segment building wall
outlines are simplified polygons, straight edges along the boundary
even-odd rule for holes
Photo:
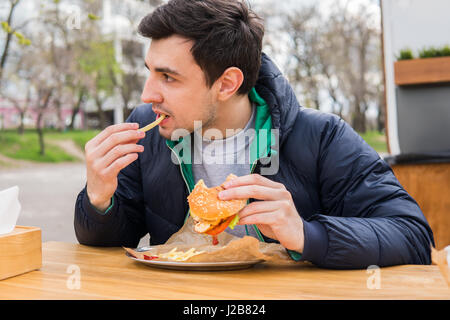
[[[398,137],[401,148],[402,154],[440,152],[438,151],[450,150],[450,85],[434,85],[432,86],[398,87],[396,90],[398,105],[397,103],[398,125]]]
[[[19,111],[12,107],[2,104],[0,107],[0,129],[10,129],[17,128],[20,124],[20,116]],[[53,108],[48,108],[44,113],[43,121],[43,125],[48,128],[58,128],[58,120],[57,111]],[[26,128],[35,128],[38,114],[36,110],[32,108],[28,109],[24,118],[24,124]],[[64,121],[67,126],[70,122],[72,114],[72,109],[68,108],[62,108],[61,113],[62,118]],[[74,127],[76,129],[84,129],[84,114],[80,111],[76,117]]]
[[[389,141],[391,154],[398,154],[428,152],[440,151],[445,149],[450,150],[450,139],[446,139],[450,134],[450,86],[437,85],[433,86],[397,87],[394,82],[394,62],[402,49],[410,48],[416,56],[421,49],[432,46],[439,47],[450,44],[450,20],[448,16],[450,9],[450,0],[434,0],[430,1],[418,0],[382,0],[384,54],[385,58],[386,89]]]

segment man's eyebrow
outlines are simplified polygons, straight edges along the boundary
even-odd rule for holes
[[[181,76],[182,75],[178,72],[174,70],[167,67],[156,67],[155,70],[156,72],[163,73],[167,73],[172,74],[177,76]],[[145,66],[149,71],[150,69],[146,62],[145,63]]]
[[[174,75],[180,76],[182,75],[178,72],[172,69],[165,67],[156,67],[155,70],[156,72],[163,73],[168,73]]]

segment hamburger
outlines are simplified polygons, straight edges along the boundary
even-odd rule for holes
[[[194,229],[196,232],[211,235],[215,240],[217,235],[224,231],[228,226],[233,229],[239,220],[238,212],[246,206],[248,199],[228,200],[220,200],[218,197],[218,193],[223,190],[225,190],[222,185],[214,187],[208,188],[202,179],[200,179],[195,186],[193,190],[188,197],[190,213],[194,221]],[[226,179],[225,182],[238,177],[230,173]]]

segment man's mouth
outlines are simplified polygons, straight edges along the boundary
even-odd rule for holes
[[[168,120],[172,118],[167,114],[163,112],[154,110],[155,113],[157,114],[156,119],[160,118],[163,115],[165,115],[165,119],[158,125],[162,125],[166,123],[167,123]]]
[[[157,118],[161,116],[161,115],[165,115],[167,119],[169,116],[170,118],[170,115],[164,112],[159,110],[153,109],[154,113],[158,114],[157,115]]]

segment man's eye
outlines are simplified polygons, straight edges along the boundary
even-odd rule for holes
[[[165,81],[169,82],[173,82],[174,80],[175,79],[166,74],[163,74],[163,76],[165,80]]]

